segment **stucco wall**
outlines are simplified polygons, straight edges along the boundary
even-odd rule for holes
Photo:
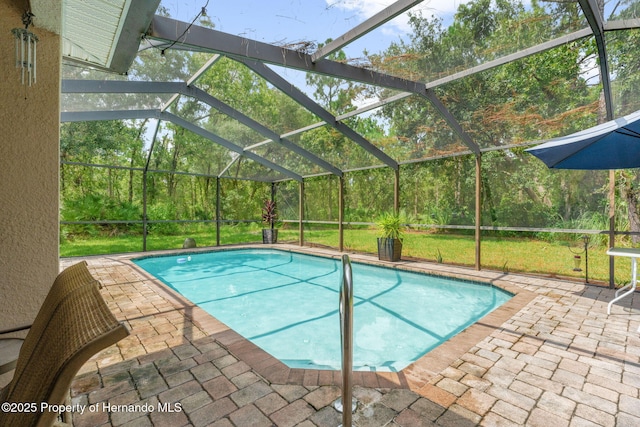
[[[35,27],[29,27],[39,37],[37,63],[37,83],[31,87],[22,86],[19,79],[19,70],[15,68],[12,28],[23,27],[21,20],[21,11],[15,8],[13,0],[0,0],[0,97],[0,328],[31,323],[58,271],[59,255],[58,203],[60,84],[60,36]]]

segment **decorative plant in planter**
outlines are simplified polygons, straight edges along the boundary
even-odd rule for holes
[[[275,228],[275,223],[278,216],[277,211],[276,202],[272,200],[267,199],[264,201],[264,205],[262,209],[262,218],[264,225],[270,228],[263,228],[262,231],[263,239],[263,243],[268,244],[277,243],[278,229]]]
[[[405,228],[405,224],[404,215],[393,212],[387,212],[380,215],[376,222],[381,235],[377,240],[378,246],[378,256],[380,260],[395,262],[401,260],[402,242],[402,234]]]

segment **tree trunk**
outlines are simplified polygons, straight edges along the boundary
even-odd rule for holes
[[[327,220],[331,221],[332,219],[332,208],[333,210],[332,203],[332,182],[331,175],[328,175],[327,180],[327,194],[328,198],[327,209]]]
[[[413,213],[415,218],[418,218],[418,214],[419,194],[418,196],[419,190],[419,179],[417,173],[416,176],[416,180],[413,182],[415,183],[414,190],[414,200],[413,202],[414,206]]]
[[[568,221],[571,217],[572,209],[572,205],[570,202],[570,198],[571,192],[569,186],[563,177],[560,184],[562,189],[564,200],[564,212],[563,219]]]
[[[638,189],[634,188],[633,183],[636,177],[626,171],[620,171],[621,178],[621,195],[627,203],[628,212],[629,226],[631,232],[640,232],[640,217],[638,213],[638,203],[640,192]],[[640,235],[633,234],[631,238],[634,245],[640,242]]]
[[[481,176],[481,181],[482,206],[489,211],[489,215],[492,225],[494,225],[498,218],[497,219],[496,211],[494,206],[491,192],[491,188],[488,181],[485,176]]]
[[[129,193],[128,197],[129,203],[133,203],[133,187],[134,173],[133,169],[130,169],[129,174],[129,180],[128,187]],[[141,137],[147,123],[149,119],[144,119],[142,123],[138,129],[138,132],[136,137],[136,141],[140,140],[141,142]],[[130,167],[133,168],[135,164],[135,158],[137,151],[137,146],[134,144],[132,144]],[[141,145],[144,146],[144,143]]]
[[[196,215],[197,205],[197,196],[196,181],[197,177],[191,177],[190,181],[191,193],[191,204],[190,208],[191,212],[191,219],[195,219]]]
[[[462,190],[463,171],[464,167],[463,162],[463,157],[455,158],[454,159],[455,164],[454,169],[456,172],[455,195],[454,194],[455,200],[455,205],[457,210],[461,206]]]
[[[627,199],[629,204],[628,207],[628,212],[631,232],[640,232],[640,219],[638,215],[637,208],[637,203],[638,195],[634,191],[631,198]],[[636,234],[632,234],[632,244],[638,244],[640,241],[640,236]]]
[[[169,198],[173,201],[175,201],[175,192],[177,185],[176,177],[174,172],[177,170],[178,158],[178,153],[179,149],[176,143],[174,147],[170,169],[167,180],[167,186]]]
[[[128,191],[128,199],[129,203],[133,203],[133,189],[134,169],[133,171],[134,163],[134,156],[135,148],[132,149],[131,157],[129,174]]]
[[[60,164],[60,187],[61,185],[60,191],[63,195],[66,189],[66,181],[65,166],[61,161]]]
[[[535,204],[539,204],[542,203],[540,199],[536,193],[530,188],[527,186],[523,186],[522,189],[526,194]],[[505,163],[508,163],[511,168],[512,166],[512,170],[515,170],[517,167],[512,159],[505,155],[504,160],[505,158]]]
[[[113,197],[113,182],[112,169],[108,169],[108,194],[110,199],[114,198]]]

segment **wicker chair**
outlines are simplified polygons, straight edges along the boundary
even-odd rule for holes
[[[100,283],[89,272],[86,261],[82,261],[67,268],[57,276],[32,324],[0,331],[0,335],[4,335],[17,332],[28,330],[27,338],[0,338],[0,375],[15,369],[20,351],[25,354],[24,360],[28,359],[55,309],[62,299],[70,292],[82,286],[96,286],[100,287]]]
[[[98,286],[90,285],[76,287],[67,291],[57,303],[47,309],[50,313],[49,319],[40,329],[38,339],[33,341],[28,335],[18,360],[13,379],[0,393],[0,401],[12,403],[34,403],[38,406],[34,412],[0,412],[0,427],[43,426],[52,426],[58,417],[56,412],[47,410],[41,411],[43,403],[50,405],[62,405],[68,397],[71,383],[78,371],[87,360],[96,353],[117,342],[129,334],[125,326],[114,317],[101,295]],[[29,334],[36,330],[36,321]]]

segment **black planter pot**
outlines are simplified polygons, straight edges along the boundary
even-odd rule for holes
[[[272,244],[277,243],[278,231],[278,229],[273,229],[270,228],[266,229],[262,229],[263,244]]]
[[[379,260],[395,262],[401,260],[402,242],[400,239],[382,238],[377,238],[378,248],[378,254]]]

